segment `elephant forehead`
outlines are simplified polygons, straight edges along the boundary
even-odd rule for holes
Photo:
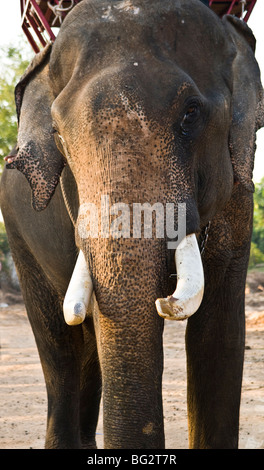
[[[127,127],[132,135],[135,130],[145,137],[149,137],[149,129],[155,130],[159,127],[168,127],[184,113],[187,99],[193,96],[199,97],[200,102],[206,101],[191,78],[175,65],[165,66],[154,75],[148,69],[147,64],[140,63],[123,65],[118,67],[112,66],[107,67],[98,73],[86,78],[82,81],[78,80],[78,74],[74,76],[52,104],[52,115],[55,121],[70,124],[73,129],[85,124],[86,132],[93,123],[106,133],[110,130],[115,132],[122,131]]]
[[[119,12],[130,13],[128,14],[138,15],[140,12],[140,7],[135,4],[137,2],[130,0],[125,0],[115,4],[114,3],[113,7],[110,5],[103,7],[102,8],[102,18],[108,19],[106,18],[114,19],[113,15],[112,10],[118,10]]]
[[[114,137],[118,138],[119,133],[123,141],[125,137],[125,132],[131,136],[134,135],[141,139],[143,138],[149,141],[153,136],[153,131],[158,127],[153,124],[147,113],[143,103],[138,99],[129,97],[123,90],[116,96],[112,102],[99,109],[94,108],[92,112],[95,125],[98,131],[105,136],[110,133]]]
[[[227,53],[228,46],[223,26],[218,17],[202,5],[202,2],[190,0],[188,2],[167,0],[159,1],[147,1],[132,0],[120,2],[82,2],[68,15],[63,23],[55,43],[51,56],[50,66],[51,74],[54,78],[55,94],[59,92],[67,83],[78,68],[78,80],[84,75],[88,77],[103,70],[110,65],[130,64],[136,67],[140,67],[142,63],[148,64],[148,68],[153,70],[153,78],[159,70],[165,69],[168,64],[176,63],[188,73],[199,74],[201,69],[201,61],[204,61],[203,76],[208,74],[208,83],[215,77],[215,69],[210,72],[210,68],[219,67],[219,57],[224,58]],[[147,63],[154,58],[157,62]]]
[[[143,110],[141,105],[137,103],[136,104],[135,106],[132,106],[128,98],[123,91],[121,94],[120,92],[120,100],[123,106],[127,116],[129,120],[131,120],[135,118],[138,118],[144,120],[145,116],[144,110]]]

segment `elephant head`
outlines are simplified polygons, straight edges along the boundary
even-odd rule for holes
[[[258,66],[254,57],[254,37],[249,28],[241,21],[228,16],[221,21],[213,12],[196,0],[134,1],[103,1],[82,0],[66,18],[54,44],[38,55],[16,88],[19,120],[18,152],[9,165],[23,172],[31,185],[35,210],[44,210],[53,193],[65,164],[70,166],[77,185],[80,205],[75,228],[76,242],[82,253],[73,278],[74,293],[81,284],[89,284],[89,295],[74,298],[69,316],[77,314],[82,321],[90,298],[92,282],[99,309],[94,316],[101,348],[99,353],[103,375],[105,404],[111,403],[111,410],[108,414],[106,435],[110,436],[114,428],[132,409],[128,406],[115,415],[116,403],[121,407],[133,395],[134,352],[145,361],[138,360],[137,374],[145,385],[139,388],[143,408],[153,396],[153,407],[162,411],[159,393],[154,396],[153,389],[159,390],[162,370],[162,321],[155,313],[155,301],[160,315],[166,318],[181,319],[191,315],[199,308],[203,294],[203,269],[197,241],[200,232],[230,201],[236,183],[246,192],[253,192],[252,176],[256,130],[263,125],[263,96]],[[177,224],[179,204],[186,209],[186,237],[179,238],[175,249],[178,280],[177,288],[173,295],[168,276],[173,272],[174,250],[168,249],[168,241],[176,242],[175,230],[169,233],[164,229],[164,236],[157,236],[157,229],[164,224],[166,208],[174,208],[165,221]],[[136,236],[134,211],[142,204],[164,209],[164,213],[157,211],[150,237]],[[149,410],[149,423],[142,424],[139,412],[133,421],[141,424],[140,432],[158,444],[162,431]],[[114,404],[109,391],[120,370],[125,381],[118,385]],[[130,346],[121,355],[122,343],[129,334]],[[95,208],[99,211],[92,218],[91,211]],[[130,433],[139,433],[136,425]],[[111,218],[104,222],[106,214]]]

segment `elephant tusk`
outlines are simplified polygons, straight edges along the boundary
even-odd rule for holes
[[[86,316],[87,309],[90,301],[93,290],[92,280],[85,259],[83,252],[80,250],[73,273],[64,299],[63,307],[63,311],[65,320],[68,325],[77,325],[83,322]]]
[[[201,257],[195,233],[185,237],[178,246],[175,252],[175,258],[177,273],[177,284],[175,292],[170,296],[166,298],[156,299],[156,306],[158,314],[165,319],[176,320],[183,320],[190,317],[192,315],[197,311],[202,301],[204,290],[204,275]]]

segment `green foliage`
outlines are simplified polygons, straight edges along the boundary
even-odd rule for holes
[[[6,232],[5,227],[3,222],[0,222],[0,260],[1,266],[4,271],[8,271],[8,256],[10,252],[10,250]]]
[[[9,251],[9,246],[6,232],[4,223],[2,222],[0,222],[0,257],[3,253],[3,255],[7,254],[10,250]]]
[[[11,45],[0,48],[0,175],[4,164],[3,157],[7,155],[16,143],[17,135],[17,122],[16,109],[14,95],[14,90],[17,83],[25,71],[33,55],[30,47],[27,43],[25,37],[19,38],[19,46]],[[5,229],[4,223],[0,221],[0,245],[1,281],[4,274],[9,279],[10,265],[10,251],[7,236]]]
[[[29,52],[24,46],[22,51],[13,45],[6,48],[0,48],[0,68],[1,72],[0,79],[0,171],[4,164],[3,157],[7,155],[16,143],[17,131],[17,121],[14,94],[14,89],[21,76],[22,76],[29,62]]]
[[[253,265],[264,263],[264,177],[259,183],[255,185],[254,204],[254,221],[252,239],[250,259],[250,267],[255,266]]]
[[[264,252],[263,254],[254,242],[252,242],[251,245],[250,257],[249,262],[249,269],[253,268],[255,266],[260,264],[264,264]]]

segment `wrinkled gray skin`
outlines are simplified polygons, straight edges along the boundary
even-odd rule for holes
[[[89,201],[99,205],[101,195],[110,195],[111,203],[158,202],[185,202],[187,207],[187,233],[198,233],[211,221],[210,234],[203,259],[205,278],[205,293],[201,307],[188,321],[186,337],[188,393],[189,443],[192,448],[236,448],[238,444],[238,421],[244,350],[244,292],[252,225],[252,173],[256,130],[263,125],[262,90],[258,67],[254,57],[255,40],[252,33],[242,21],[232,17],[221,20],[198,0],[134,0],[130,2],[83,0],[67,17],[54,44],[37,55],[15,90],[19,120],[18,145],[15,159],[4,172],[1,184],[1,206],[29,317],[36,340],[45,377],[48,395],[47,448],[95,447],[95,435],[101,391],[103,395],[105,448],[164,448],[162,397],[163,358],[162,343],[163,321],[155,311],[155,299],[172,293],[175,287],[168,276],[175,271],[172,252],[164,239],[102,238],[79,238],[78,206]],[[70,327],[64,322],[62,304],[79,248],[83,249],[92,277],[96,299],[85,322],[81,326]],[[62,183],[74,222],[70,219],[61,190]],[[64,149],[60,144],[58,134],[64,138]]]

